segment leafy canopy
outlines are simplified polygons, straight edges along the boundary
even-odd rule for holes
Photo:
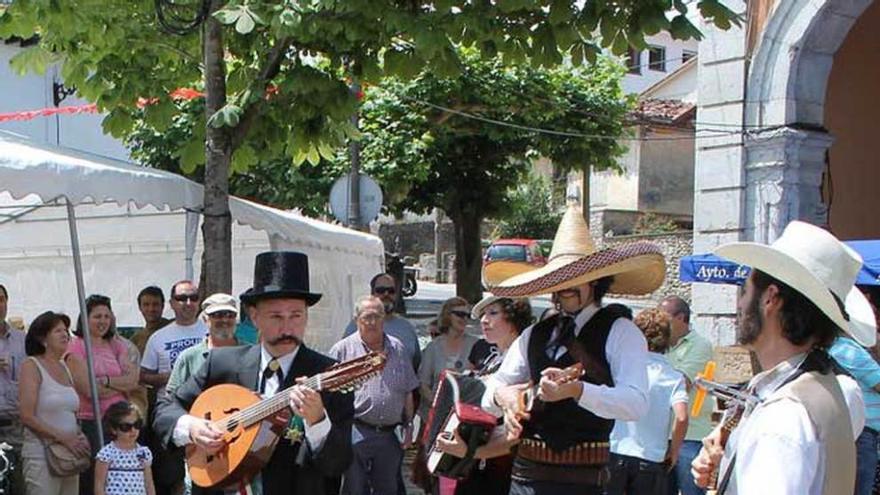
[[[644,47],[644,36],[665,30],[677,38],[698,38],[700,34],[686,15],[695,3],[682,0],[499,0],[491,3],[456,0],[230,0],[214,17],[224,24],[227,104],[207,120],[210,126],[241,129],[231,147],[241,156],[234,162],[235,172],[244,172],[253,164],[280,157],[298,164],[307,160],[314,165],[333,156],[335,147],[358,134],[349,121],[358,104],[347,88],[347,77],[374,84],[385,76],[413,77],[424,68],[439,76],[455,76],[463,69],[457,46],[471,47],[486,57],[500,55],[506,64],[559,65],[566,56],[576,65],[595,60],[602,44],[621,54],[631,46]],[[199,33],[181,36],[164,33],[157,24],[154,0],[17,0],[0,14],[0,37],[39,35],[39,43],[23,51],[13,62],[15,69],[43,71],[50,63],[60,62],[63,81],[107,113],[104,129],[117,138],[131,131],[139,115],[139,101],[148,100],[143,118],[156,132],[165,132],[180,110],[168,95],[178,88],[203,88],[203,68]],[[204,128],[195,130],[174,152],[188,171],[204,163]],[[695,4],[703,16],[723,28],[739,20],[717,0],[698,0]],[[279,62],[275,71],[268,61]]]
[[[394,210],[424,212],[439,206],[454,219],[466,211],[480,218],[502,216],[509,205],[507,191],[516,185],[536,157],[546,157],[563,169],[580,168],[589,163],[599,170],[618,168],[615,158],[623,151],[617,139],[624,133],[623,121],[630,104],[620,89],[621,67],[606,58],[600,58],[586,70],[534,68],[530,66],[506,67],[500,57],[486,61],[477,52],[464,50],[458,55],[464,66],[457,77],[441,77],[428,70],[411,80],[388,80],[380,86],[369,89],[361,113],[361,130],[363,134],[362,170],[379,178]]]

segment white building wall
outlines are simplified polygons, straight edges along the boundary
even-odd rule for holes
[[[30,120],[0,122],[0,130],[12,132],[25,136],[39,143],[46,143],[73,148],[112,158],[126,160],[130,157],[128,152],[121,142],[103,133],[101,125],[103,114],[77,114],[73,115],[40,116]],[[10,59],[23,49],[17,44],[8,44],[0,43],[0,113],[27,111],[54,108],[53,93],[53,81],[60,79],[55,68],[49,68],[43,76],[31,72],[21,77],[13,71],[9,63]],[[76,106],[88,103],[71,95],[61,102],[61,106]]]
[[[699,44],[696,40],[683,41],[674,39],[665,31],[646,38],[648,45],[665,47],[666,52],[665,56],[666,64],[665,71],[659,71],[648,67],[649,58],[647,49],[641,52],[640,74],[626,74],[622,82],[623,90],[629,94],[642,92],[663,79],[683,64],[682,58],[684,50],[695,54],[698,50]],[[628,66],[636,65],[628,61],[623,61]]]

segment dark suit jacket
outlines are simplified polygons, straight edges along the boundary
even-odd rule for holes
[[[351,438],[351,426],[353,418],[353,397],[349,394],[322,392],[323,403],[333,426],[319,452],[312,452],[306,442],[295,445],[284,439],[280,439],[269,462],[262,472],[263,493],[269,495],[283,493],[304,495],[323,492],[323,478],[341,475],[348,467],[352,459]],[[202,391],[214,385],[226,383],[238,384],[257,391],[260,371],[260,344],[249,346],[219,348],[212,350],[202,368],[176,390],[174,394],[164,397],[159,403],[153,425],[154,431],[163,439],[163,444],[172,449],[177,448],[172,441],[173,429],[179,418],[186,413]],[[297,377],[315,375],[333,365],[336,361],[302,345],[285,375],[285,387],[292,385]],[[300,447],[308,448],[303,465],[296,465],[296,455]],[[194,487],[194,494],[209,494],[220,493]]]

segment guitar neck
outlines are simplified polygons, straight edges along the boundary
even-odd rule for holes
[[[246,428],[258,423],[268,418],[281,411],[289,405],[289,391],[294,385],[291,386],[277,392],[271,397],[263,400],[234,414],[226,417],[216,423],[217,427],[224,431],[230,430],[239,425]],[[308,378],[308,379],[297,385],[302,385],[316,391],[322,391],[320,374]]]
[[[720,431],[719,446],[723,449],[725,448],[731,432],[739,423],[744,412],[744,408],[740,406],[733,406],[736,408],[724,417],[720,426]],[[707,494],[713,495],[717,493],[717,487],[720,465],[711,474],[707,488]]]

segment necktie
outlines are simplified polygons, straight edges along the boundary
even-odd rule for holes
[[[278,377],[278,385],[280,390],[283,383],[283,373],[280,362],[276,359],[272,359],[263,371],[260,386],[260,394],[264,393],[267,380],[274,375]]]
[[[561,347],[568,347],[568,346],[574,338],[575,322],[573,316],[561,316],[559,322],[557,329],[556,336],[549,348],[551,358],[556,359],[559,351]]]

